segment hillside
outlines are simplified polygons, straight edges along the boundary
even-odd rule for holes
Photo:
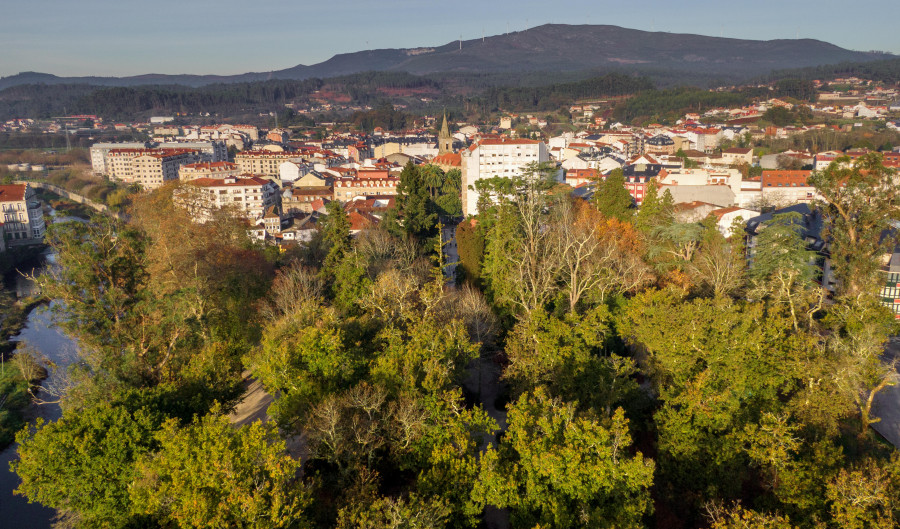
[[[605,25],[574,25],[546,24],[528,30],[474,40],[456,41],[435,47],[369,50],[337,55],[319,64],[297,66],[279,71],[247,73],[233,76],[148,74],[128,77],[60,77],[45,73],[26,72],[0,79],[0,89],[23,84],[88,84],[104,86],[130,86],[156,84],[199,86],[217,83],[251,82],[275,79],[292,80],[333,77],[368,71],[401,71],[417,74],[457,72],[462,73],[513,72],[634,71],[645,73],[656,71],[692,73],[737,80],[763,75],[773,70],[808,67],[846,62],[862,62],[884,59],[885,55],[847,50],[825,42],[811,39],[758,41],[661,32],[650,32]]]

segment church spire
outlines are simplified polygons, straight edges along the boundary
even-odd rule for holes
[[[453,153],[453,139],[450,133],[446,113],[444,110],[443,118],[443,122],[438,137],[438,147],[439,151],[438,154]]]

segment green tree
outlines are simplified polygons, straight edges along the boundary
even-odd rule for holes
[[[488,447],[481,460],[481,475],[473,496],[475,502],[511,509],[513,526],[520,527],[546,526],[562,528],[575,527],[641,528],[643,517],[651,511],[650,488],[653,482],[654,463],[639,452],[632,454],[629,449],[631,442],[627,421],[621,409],[615,412],[608,426],[604,426],[588,414],[578,414],[575,404],[549,398],[541,388],[531,394],[522,396],[509,411],[509,428],[498,448]]]
[[[631,196],[625,188],[625,181],[623,173],[621,169],[616,169],[611,172],[603,181],[598,183],[592,199],[592,203],[601,213],[607,217],[616,219],[622,221],[627,221],[631,219],[633,215],[633,200]]]
[[[784,304],[788,307],[795,329],[801,321],[801,310],[803,316],[802,320],[810,323],[815,312],[821,308],[824,293],[813,280],[815,276],[815,253],[807,249],[807,244],[803,237],[802,216],[794,212],[775,216],[760,229],[753,251],[750,273],[756,295],[767,297],[776,303]]]
[[[397,188],[396,205],[397,214],[400,220],[403,233],[427,245],[427,241],[437,235],[437,216],[431,190],[437,190],[441,175],[434,171],[425,171],[421,168],[416,166],[410,160],[404,168],[400,176],[400,182]]]
[[[322,265],[321,271],[324,276],[333,279],[338,266],[343,260],[346,254],[351,249],[350,221],[339,201],[333,201],[326,204],[327,216],[323,219],[322,226],[323,238],[328,248],[328,252]]]
[[[301,463],[285,453],[285,442],[277,438],[273,429],[258,422],[237,428],[231,425],[226,417],[213,413],[182,429],[173,421],[166,422],[157,435],[159,451],[140,460],[136,467],[139,475],[130,491],[135,510],[169,521],[180,527],[214,528],[225,527],[269,529],[302,526],[303,510],[309,503],[308,493],[296,476]]]
[[[131,519],[133,511],[128,489],[137,477],[134,462],[156,447],[153,433],[158,425],[145,411],[130,412],[124,406],[106,404],[65,415],[56,422],[46,423],[39,419],[33,428],[21,431],[17,436],[19,459],[10,465],[22,481],[15,493],[74,517],[83,527],[122,527]]]
[[[665,223],[668,217],[672,212],[664,211],[662,202],[659,196],[657,183],[654,179],[650,184],[639,209],[635,217],[635,225],[638,230],[646,233],[651,231],[655,226]]]
[[[893,222],[900,220],[900,191],[894,182],[894,170],[884,167],[881,154],[872,153],[851,163],[847,157],[840,158],[823,170],[813,172],[809,180],[821,196],[826,225],[826,235],[831,239],[830,254],[839,294],[855,297],[865,294],[874,295],[879,277],[880,257],[894,250],[896,238],[892,231]]]

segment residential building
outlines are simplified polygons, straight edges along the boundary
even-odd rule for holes
[[[770,204],[778,206],[786,206],[791,204],[812,202],[820,197],[814,187],[807,182],[812,171],[806,170],[767,170],[762,172],[761,181],[761,199],[764,204]]]
[[[288,214],[301,213],[310,213],[315,210],[311,205],[317,200],[322,200],[331,201],[334,196],[334,189],[330,186],[316,186],[314,187],[298,187],[287,189],[282,192],[282,208],[284,212]]]
[[[333,184],[334,196],[334,200],[345,202],[353,199],[358,196],[381,195],[396,195],[396,189],[399,184],[400,179],[396,177],[389,177],[385,176],[380,178],[376,177],[360,177],[336,179]]]
[[[34,190],[26,184],[11,184],[9,185],[0,185],[0,224],[4,247],[25,244],[34,244],[42,242],[45,231],[45,224],[40,202],[36,197]]]
[[[231,176],[238,176],[240,173],[236,163],[224,162],[204,162],[182,165],[179,169],[179,180],[184,181],[188,181],[200,178],[225,178]]]
[[[161,149],[177,149],[181,150],[188,149],[198,151],[199,155],[199,161],[210,162],[219,162],[228,160],[228,149],[224,141],[188,141],[179,140],[160,143],[154,147]]]
[[[270,180],[256,176],[249,177],[201,178],[190,181],[190,189],[186,188],[181,195],[182,202],[192,211],[195,219],[202,222],[210,219],[212,209],[233,208],[249,220],[253,221],[262,219],[270,208],[280,209],[280,197],[277,185]]]
[[[283,163],[292,161],[298,158],[298,153],[293,151],[287,152],[278,152],[267,150],[253,150],[237,153],[235,156],[235,162],[242,174],[249,174],[262,175],[274,179],[280,178],[280,168]]]
[[[469,147],[462,152],[462,202],[464,215],[474,215],[478,213],[477,208],[479,195],[475,187],[475,183],[480,180],[495,177],[509,178],[521,175],[524,167],[531,163],[541,163],[550,161],[548,148],[543,142],[536,140],[499,138],[501,139],[486,139]]]
[[[190,149],[112,149],[107,154],[107,168],[110,178],[116,180],[127,183],[140,185],[143,189],[156,189],[168,181],[179,179],[179,170],[181,166],[198,162],[199,155],[198,151]]]
[[[753,148],[730,148],[722,151],[722,157],[726,165],[744,165],[742,164],[751,165],[753,162]]]
[[[110,170],[107,164],[107,156],[110,151],[116,149],[144,149],[148,147],[146,143],[142,142],[134,142],[112,143],[96,143],[90,147],[90,154],[92,170],[95,174],[108,175]]]

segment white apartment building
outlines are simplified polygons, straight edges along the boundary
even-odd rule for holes
[[[767,170],[762,172],[761,181],[761,198],[764,203],[774,205],[778,207],[785,207],[800,203],[810,203],[821,198],[814,186],[807,183],[812,171],[806,170]]]
[[[92,167],[92,171],[96,174],[108,175],[110,170],[107,158],[110,151],[116,149],[143,149],[147,148],[147,144],[140,142],[134,142],[112,143],[107,142],[105,143],[95,143],[90,149],[90,154]]]
[[[316,169],[312,162],[307,162],[299,158],[281,163],[279,167],[279,175],[282,185],[295,182]]]
[[[174,141],[157,144],[140,142],[107,143],[97,143],[91,146],[90,152],[92,171],[97,174],[110,176],[112,171],[109,153],[114,150],[140,150],[153,148],[160,149],[177,149],[181,150],[188,149],[198,151],[198,161],[213,162],[226,161],[228,156],[227,147],[224,142],[216,141],[196,141],[190,142]]]
[[[294,160],[299,157],[297,152],[280,152],[264,150],[254,150],[241,152],[235,155],[235,161],[241,173],[245,173],[263,175],[272,178],[280,178],[280,166],[285,162]]]
[[[33,189],[26,184],[12,184],[10,185],[0,185],[0,225],[4,247],[22,244],[33,244],[42,242],[45,231],[45,225],[40,202],[36,197]]]
[[[107,169],[110,178],[121,182],[137,184],[146,189],[154,189],[162,186],[165,182],[178,179],[180,166],[198,162],[200,155],[197,150],[187,149],[113,149],[107,153]]]
[[[478,214],[477,207],[479,195],[474,186],[476,181],[488,178],[499,177],[509,178],[521,175],[523,167],[534,162],[541,163],[550,161],[549,151],[545,143],[537,140],[500,138],[483,140],[462,152],[462,175],[463,181],[462,192],[463,214],[467,216]],[[557,178],[561,178],[561,171]]]
[[[212,209],[232,208],[251,221],[262,219],[270,207],[280,208],[280,196],[278,186],[270,180],[256,176],[251,177],[201,178],[190,181],[181,194],[182,200],[194,215],[195,220],[202,222],[210,219]]]

